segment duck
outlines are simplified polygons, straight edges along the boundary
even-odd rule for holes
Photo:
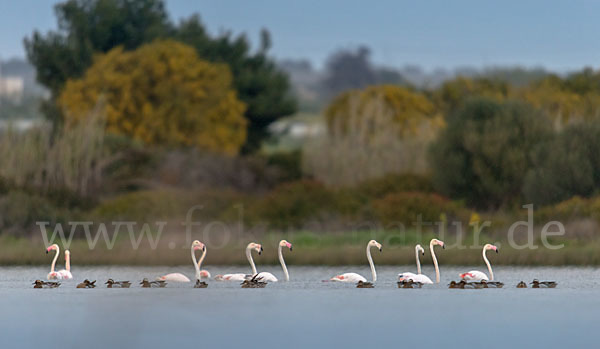
[[[130,288],[131,284],[129,281],[115,281],[111,278],[106,281],[108,282],[104,283],[107,285],[107,288]]]
[[[56,288],[60,286],[62,284],[59,282],[47,282],[39,280],[35,280],[33,288]]]
[[[142,288],[163,288],[168,284],[164,281],[159,280],[157,281],[150,281],[146,278],[144,278],[140,284]]]
[[[527,284],[523,281],[522,281],[518,283],[516,287],[517,288],[527,288]]]
[[[397,282],[398,288],[422,288],[422,287],[424,283],[418,282],[416,282],[412,280],[405,280]]]
[[[267,284],[267,282],[262,281],[262,277],[258,277],[258,273],[252,277],[252,278],[248,280],[244,280],[241,284],[242,289],[243,288],[264,288]]]
[[[194,287],[195,288],[207,288],[208,286],[207,282],[201,281],[197,279],[195,284]]]
[[[471,283],[464,281],[466,280],[462,280],[458,282],[453,281],[449,284],[449,288],[466,289],[472,289],[479,288],[483,288],[483,285],[476,285],[476,283],[470,282]]]
[[[532,288],[555,288],[557,285],[558,284],[554,281],[541,281],[541,283],[538,279],[534,279],[531,283],[532,284]]]
[[[479,282],[475,282],[469,283],[474,285],[474,288],[478,289],[485,288],[501,288],[505,285],[501,282],[495,281],[490,281],[482,280]]]
[[[96,280],[95,280],[91,282],[87,279],[86,279],[81,283],[80,283],[75,287],[78,288],[95,288],[96,286],[95,284]]]
[[[374,287],[373,283],[369,282],[359,281],[358,282],[356,285],[357,288],[374,288]]]

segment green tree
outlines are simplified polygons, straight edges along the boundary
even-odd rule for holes
[[[548,119],[540,112],[526,104],[518,102],[498,102],[493,100],[479,98],[468,102],[459,111],[449,116],[447,129],[440,133],[430,152],[430,166],[432,170],[432,179],[437,189],[446,195],[456,199],[465,199],[468,204],[484,208],[491,208],[508,205],[521,198],[524,176],[533,165],[533,150],[535,146],[551,137],[552,129]]]
[[[588,197],[596,193],[597,189],[600,185],[600,162],[598,162],[598,154],[600,154],[600,122],[596,121],[585,123],[580,123],[569,126],[558,135],[547,142],[539,145],[536,149],[534,155],[534,166],[527,174],[525,181],[524,192],[528,202],[540,205],[546,205],[562,201],[575,196]]]
[[[266,127],[275,120],[296,111],[296,103],[291,94],[288,78],[266,54],[271,45],[268,31],[263,31],[259,50],[252,53],[248,40],[242,35],[234,37],[229,33],[214,37],[209,35],[196,14],[185,20],[177,26],[170,22],[162,0],[68,0],[55,6],[59,30],[43,34],[36,31],[24,41],[29,60],[36,68],[39,82],[50,89],[53,98],[45,104],[44,111],[51,120],[60,123],[62,116],[55,102],[67,80],[81,77],[92,62],[95,53],[105,53],[118,46],[131,50],[159,38],[173,38],[194,47],[201,58],[212,62],[228,64],[233,74],[233,82],[239,97],[247,106],[245,116],[249,121],[246,151],[256,150],[268,133]]]
[[[172,146],[195,146],[201,149],[235,155],[244,143],[246,135],[246,121],[243,116],[245,105],[237,99],[235,91],[232,87],[230,71],[225,64],[215,64],[199,59],[194,49],[184,44],[170,40],[164,41],[160,40],[141,46],[133,51],[124,51],[120,46],[97,58],[81,79],[69,80],[58,99],[59,105],[65,109],[66,126],[79,122],[102,98],[106,106],[106,127],[109,132],[126,135],[149,144],[164,144]]]
[[[176,31],[175,38],[196,48],[200,57],[215,62],[227,63],[231,68],[234,78],[234,85],[238,92],[239,98],[247,104],[248,108],[245,115],[249,122],[248,129],[248,138],[244,149],[247,153],[256,150],[268,134],[267,126],[274,121],[283,116],[296,112],[297,104],[291,93],[290,86],[287,75],[277,68],[276,64],[266,55],[272,43],[269,34],[265,29],[261,33],[261,40],[258,52],[252,53],[250,49],[250,44],[244,35],[233,37],[229,32],[215,38],[210,37],[197,15],[193,15],[188,19],[182,21]]]

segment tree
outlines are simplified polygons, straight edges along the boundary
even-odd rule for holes
[[[442,193],[456,199],[465,199],[468,204],[484,208],[494,208],[511,204],[521,198],[524,176],[534,163],[532,152],[535,146],[547,140],[552,134],[552,128],[545,115],[526,104],[518,102],[498,102],[490,99],[478,98],[467,102],[460,110],[449,116],[447,129],[440,133],[430,152],[430,163],[434,185]]]
[[[251,152],[259,148],[261,143],[268,135],[267,126],[282,116],[293,114],[297,107],[296,102],[291,93],[289,80],[286,74],[281,71],[267,55],[271,42],[269,33],[265,29],[261,33],[260,49],[255,53],[251,53],[249,42],[245,36],[232,37],[231,33],[227,33],[215,38],[209,37],[198,15],[194,15],[181,22],[177,29],[175,38],[195,48],[201,57],[210,61],[227,63],[230,67],[234,77],[234,85],[237,89],[239,98],[246,103],[248,107],[245,115],[249,122],[248,127],[248,138],[244,148],[244,152]]]
[[[81,77],[92,63],[93,57],[97,52],[105,53],[117,46],[122,46],[128,50],[134,49],[141,45],[157,38],[166,36],[172,30],[162,0],[69,0],[55,5],[55,11],[58,21],[58,31],[52,31],[44,35],[37,31],[24,40],[25,47],[29,61],[36,67],[38,81],[49,89],[56,97],[68,79]]]
[[[60,106],[64,108],[67,126],[78,121],[102,99],[106,102],[107,131],[127,135],[149,144],[164,144],[174,146],[195,146],[204,150],[235,154],[244,143],[246,135],[246,121],[243,116],[245,105],[237,99],[231,83],[231,73],[226,65],[210,63],[199,59],[194,49],[181,43],[167,40],[144,45],[133,51],[125,51],[120,46],[97,58],[81,79],[68,81],[58,100]]]
[[[305,145],[303,153],[303,168],[320,181],[330,185],[353,185],[368,179],[381,177],[391,173],[423,173],[426,169],[426,149],[443,124],[441,118],[436,115],[433,106],[423,95],[398,86],[386,85],[382,86],[372,86],[365,89],[345,92],[333,101],[326,111],[327,133],[313,139]]]
[[[600,121],[580,123],[569,126],[550,140],[536,147],[534,155],[534,167],[529,170],[525,179],[524,194],[528,201],[538,205],[546,205],[562,201],[575,196],[589,197],[595,194],[597,189],[600,185],[600,164],[597,160],[600,149]]]
[[[326,63],[326,77],[323,82],[329,96],[335,96],[344,91],[351,89],[361,89],[373,84],[376,84],[377,80],[376,74],[373,70],[369,59],[370,51],[367,47],[361,46],[355,51],[341,50],[331,56]]]
[[[44,107],[46,115],[58,124],[63,118],[54,102],[67,80],[81,77],[92,63],[94,54],[105,53],[120,45],[125,51],[135,49],[141,45],[159,38],[172,38],[194,47],[201,58],[212,62],[229,64],[233,79],[239,98],[247,104],[246,117],[249,121],[246,151],[256,150],[267,135],[267,126],[280,117],[294,113],[296,109],[296,103],[290,92],[290,84],[286,76],[266,54],[271,44],[268,32],[263,30],[259,51],[251,53],[249,41],[242,35],[234,38],[228,33],[214,37],[209,35],[196,14],[176,25],[171,23],[162,0],[69,0],[55,6],[59,29],[44,35],[36,31],[31,37],[25,39],[25,46],[29,60],[36,68],[39,82],[51,90],[53,96]]]
[[[503,101],[509,98],[511,90],[509,84],[499,79],[487,78],[470,78],[459,76],[454,79],[444,82],[440,87],[434,90],[432,98],[439,109],[447,113],[451,113],[459,108],[468,100],[475,97],[484,97],[498,101]]]

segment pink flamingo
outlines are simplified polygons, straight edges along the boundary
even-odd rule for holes
[[[196,273],[195,276],[197,281],[202,279],[210,277],[210,273],[205,270],[200,270],[203,261],[206,255],[206,247],[201,241],[196,240],[192,242],[191,249],[191,256]],[[190,282],[190,279],[186,276],[180,273],[171,273],[157,278],[158,281],[187,282]],[[196,261],[195,250],[202,250],[203,252],[199,262]]]
[[[419,282],[425,284],[433,284],[431,279],[425,275],[421,274],[421,269],[419,257],[419,252],[422,252],[424,256],[424,250],[420,245],[416,245],[415,249],[417,268],[417,274],[409,272],[405,272],[398,275],[400,281],[410,281]],[[436,273],[436,283],[440,283],[440,275],[438,263],[436,255],[435,256],[434,246],[438,245],[445,249],[445,245],[443,241],[436,239],[432,239],[429,246]]]
[[[261,245],[257,243],[252,242],[247,245],[245,252],[249,263],[252,269],[252,274],[236,273],[232,274],[216,275],[215,278],[216,281],[244,281],[253,276],[257,274],[257,270],[254,262],[252,256],[251,251],[255,250],[260,256],[263,250]]]
[[[67,249],[65,259],[68,270],[62,270],[58,272],[55,271],[55,267],[60,251],[58,244],[53,244],[46,249],[46,255],[52,250],[56,251],[54,258],[51,265],[51,272],[47,275],[47,279],[71,279],[73,278],[70,272],[70,253]]]
[[[461,279],[469,281],[479,282],[483,280],[488,281],[494,281],[494,276],[491,265],[486,255],[486,250],[494,250],[498,254],[499,250],[495,245],[487,244],[483,248],[482,255],[485,262],[487,266],[490,275],[489,280],[487,275],[481,271],[473,270],[466,273],[460,274]]]
[[[357,283],[360,281],[365,282],[367,281],[366,278],[359,274],[355,273],[345,273],[343,274],[337,275],[331,278],[330,281]],[[374,240],[370,240],[367,246],[366,250],[367,258],[369,262],[372,274],[372,281],[376,283],[377,276],[373,260],[371,255],[370,248],[373,247],[377,247],[381,253],[382,249],[382,245]]]

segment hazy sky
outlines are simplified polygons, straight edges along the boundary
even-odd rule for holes
[[[236,33],[246,32],[256,44],[260,28],[269,28],[273,39],[271,54],[277,58],[308,58],[319,67],[332,51],[341,48],[352,48],[364,43],[372,49],[374,62],[398,67],[408,64],[417,64],[428,69],[438,67],[451,68],[468,65],[474,66],[507,65],[542,66],[561,71],[576,69],[586,66],[598,67],[600,63],[600,1],[530,1],[514,0],[492,1],[450,1],[446,0],[418,1],[383,0],[370,2],[355,0],[315,0],[293,1],[271,0],[224,0],[202,1],[167,0],[167,7],[174,20],[198,12],[213,34],[229,29]],[[24,56],[22,38],[36,29],[44,31],[57,27],[52,7],[56,0],[0,0],[0,59]]]

